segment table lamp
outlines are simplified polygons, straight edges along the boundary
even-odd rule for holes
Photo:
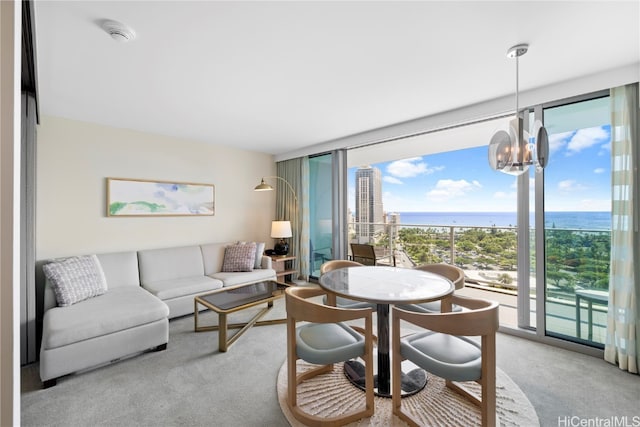
[[[291,225],[290,221],[272,221],[271,237],[275,239],[280,239],[279,243],[276,243],[274,247],[274,251],[276,255],[287,255],[289,250],[289,244],[285,242],[284,238],[288,238],[292,237],[292,232]]]

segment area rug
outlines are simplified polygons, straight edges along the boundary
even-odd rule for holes
[[[411,413],[423,426],[472,426],[481,424],[479,408],[465,398],[446,387],[443,379],[429,374],[428,386],[417,394],[403,399],[403,408]],[[298,404],[305,411],[321,416],[330,414],[334,415],[350,411],[353,405],[360,405],[364,400],[364,392],[352,385],[343,373],[342,363],[334,365],[333,371],[306,381],[298,387]],[[497,368],[497,414],[501,426],[535,427],[540,425],[534,408],[521,390],[503,371]],[[348,425],[352,427],[377,426],[403,426],[407,424],[392,414],[391,399],[375,396],[375,412],[372,417],[362,419]],[[287,386],[287,370],[286,361],[280,368],[277,380],[277,391],[279,403],[284,415],[293,427],[304,426],[293,417],[286,404]],[[298,359],[298,373],[315,366]],[[469,389],[481,393],[478,383],[464,383]]]

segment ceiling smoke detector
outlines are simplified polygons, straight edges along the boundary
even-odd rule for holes
[[[116,21],[110,20],[104,20],[101,25],[104,30],[115,40],[121,43],[125,43],[135,39],[136,36],[134,31],[126,25]]]

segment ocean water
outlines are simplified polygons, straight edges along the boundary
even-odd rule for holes
[[[461,226],[480,226],[515,227],[517,223],[516,212],[399,212],[401,225],[426,225]],[[597,212],[577,211],[575,212],[545,212],[545,227],[558,229],[611,230],[611,212]],[[534,215],[530,214],[530,226],[534,225]]]

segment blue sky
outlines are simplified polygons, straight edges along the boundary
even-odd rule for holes
[[[487,161],[487,146],[479,147],[375,164],[371,165],[380,169],[383,177],[383,203],[385,212],[514,212],[516,208],[516,177],[492,170]],[[610,126],[606,125],[549,135],[550,160],[545,170],[545,211],[609,211],[611,203],[610,174],[611,164]],[[355,201],[355,167],[348,170],[349,178],[349,207],[354,211]],[[532,189],[534,180],[530,180]]]

